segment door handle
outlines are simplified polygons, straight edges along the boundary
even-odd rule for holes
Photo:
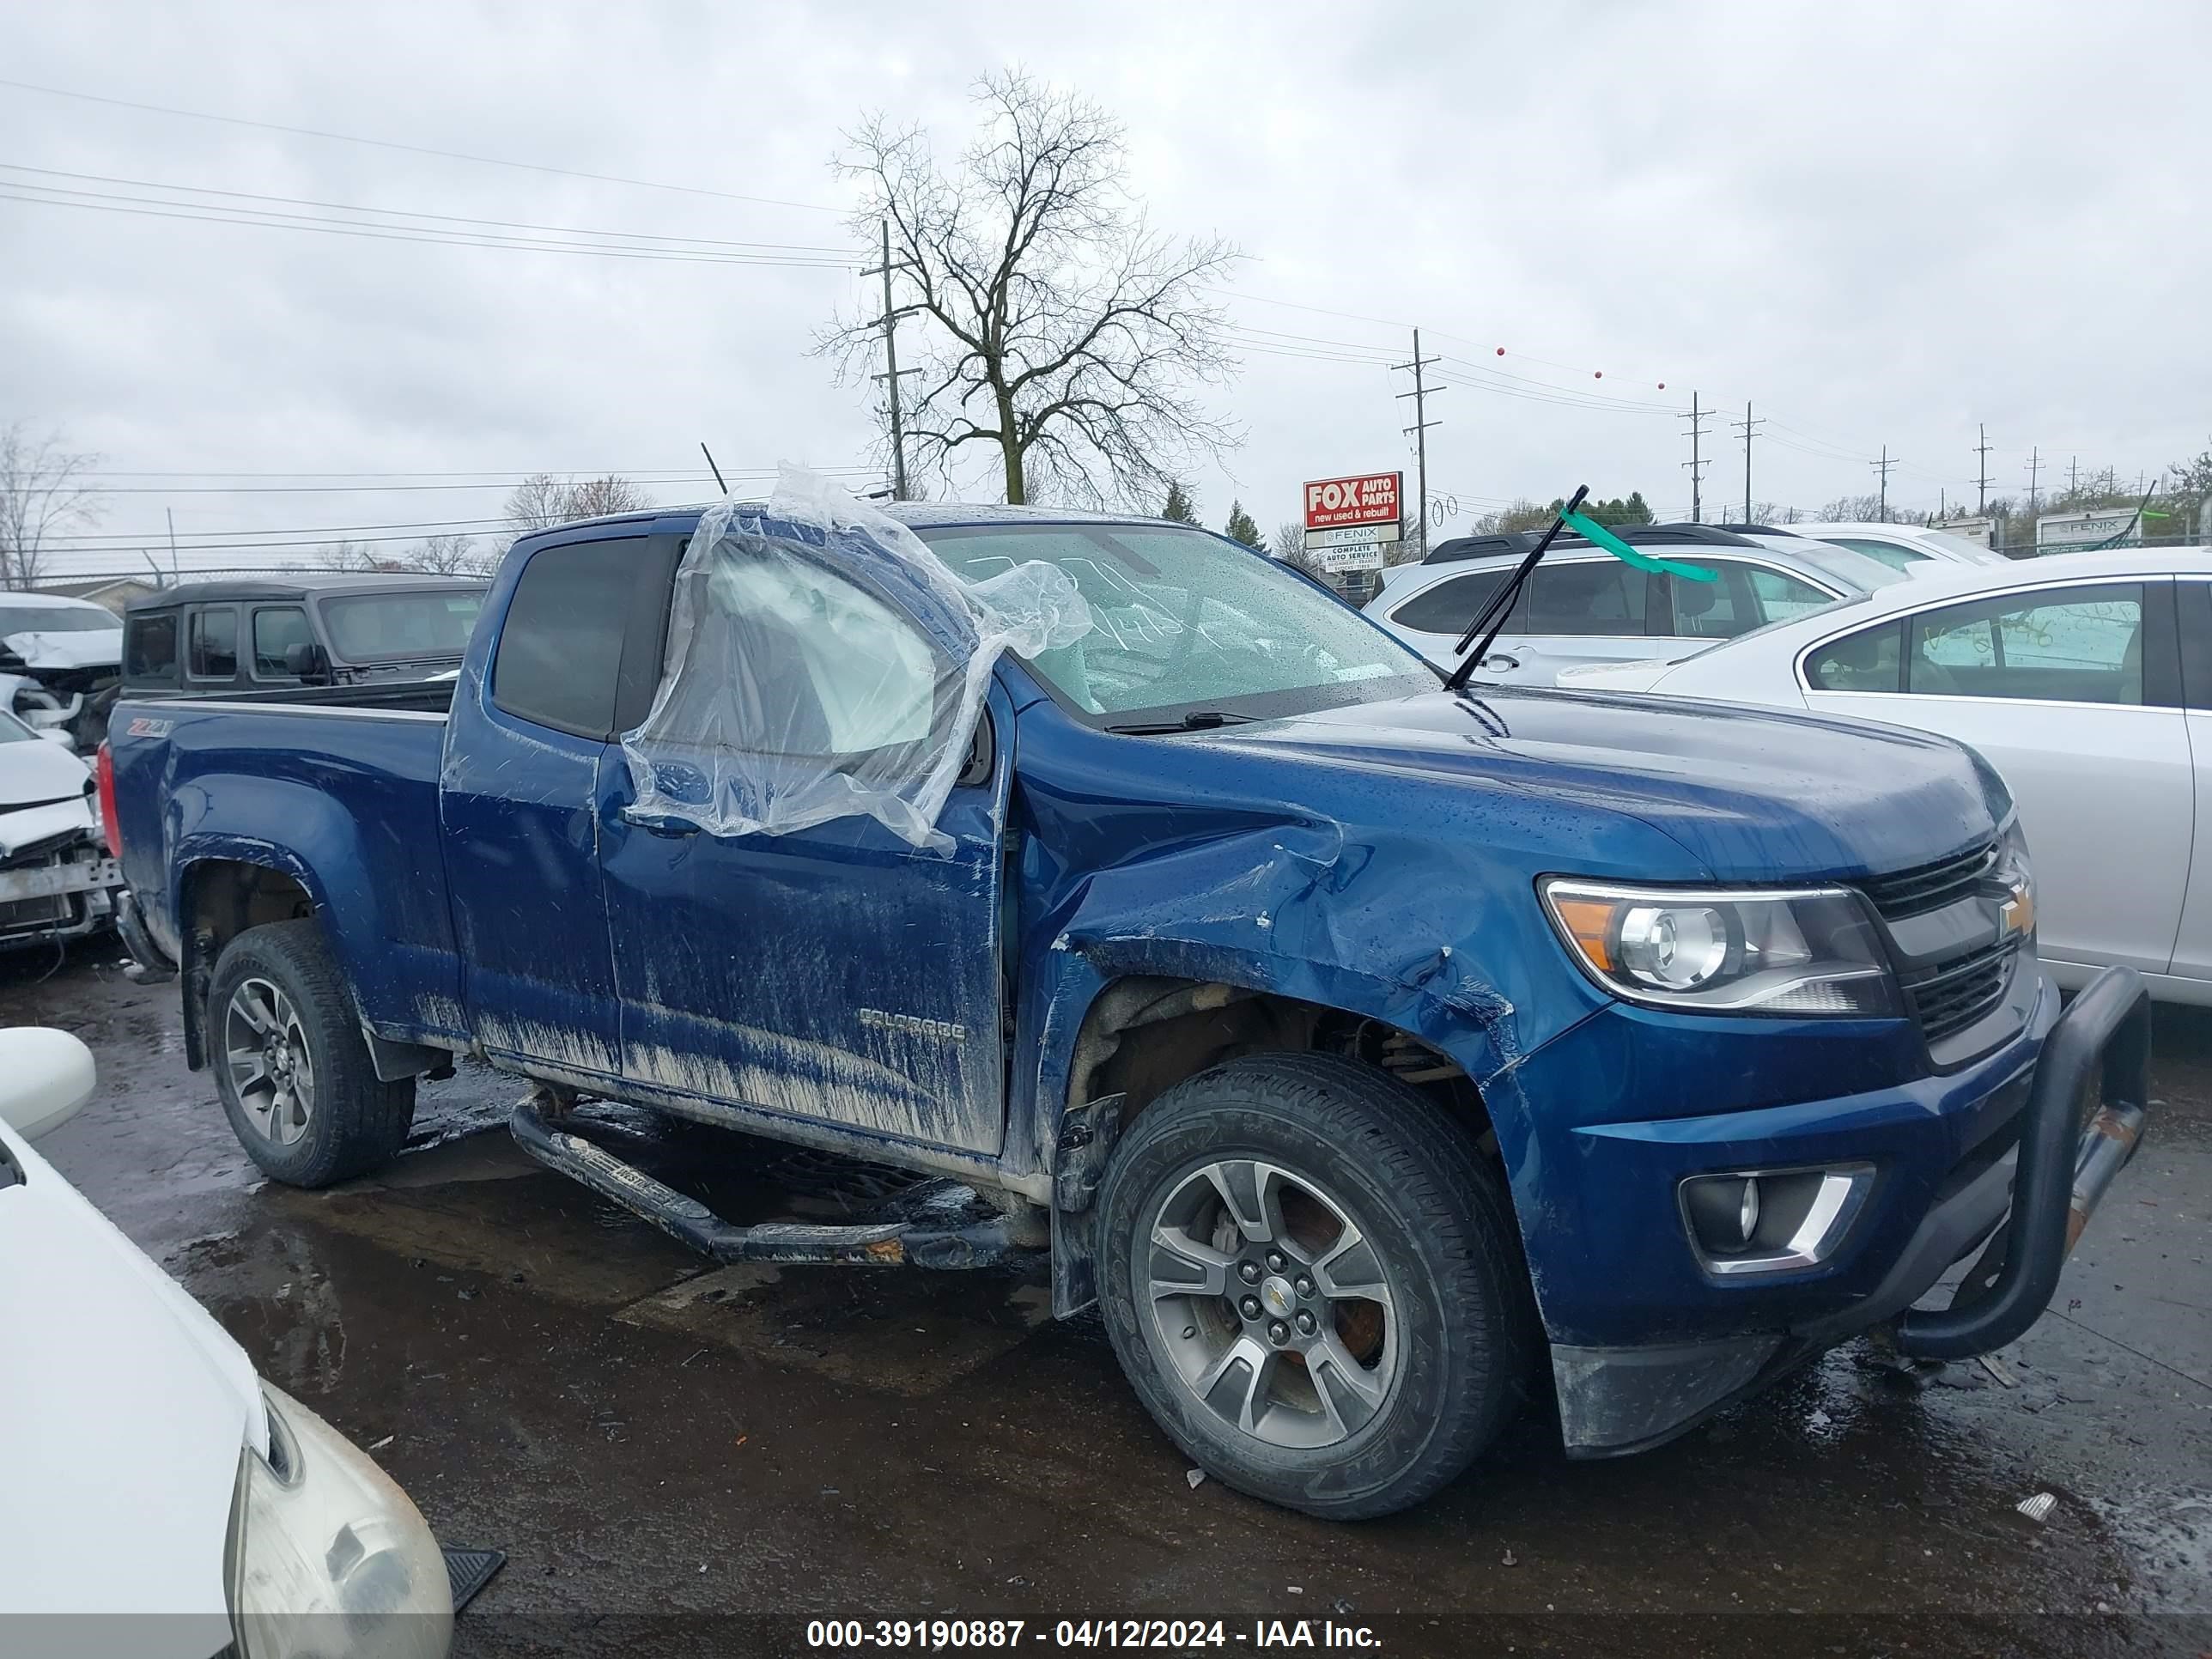
[[[620,817],[625,823],[659,837],[673,839],[686,837],[698,833],[700,827],[697,823],[680,818],[640,812],[634,805],[621,809]]]
[[[1484,659],[1482,665],[1485,669],[1492,672],[1510,672],[1520,666],[1519,659],[1500,652],[1488,656]]]

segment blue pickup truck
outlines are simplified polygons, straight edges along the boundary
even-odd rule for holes
[[[1573,1455],[1650,1448],[1856,1334],[1914,1356],[1964,1357],[2013,1340],[2042,1312],[2079,1229],[2137,1142],[2147,1103],[2148,1005],[2132,973],[2113,969],[2065,1009],[2036,963],[2030,855],[2002,780],[1964,747],[1902,729],[1624,696],[1449,685],[1416,655],[1292,569],[1196,528],[1044,509],[905,505],[871,525],[814,521],[769,505],[608,518],[519,540],[494,582],[457,681],[120,704],[99,769],[133,953],[181,983],[189,1064],[208,1068],[240,1139],[272,1178],[313,1187],[373,1170],[402,1146],[416,1086],[471,1054],[532,1081],[513,1130],[530,1152],[715,1257],[966,1267],[1048,1251],[1057,1313],[1097,1305],[1142,1402],[1191,1461],[1243,1491],[1325,1516],[1373,1516],[1416,1502],[1466,1469],[1523,1400],[1551,1401]],[[626,1160],[578,1103],[596,1097],[904,1167],[917,1177],[901,1206],[854,1226],[738,1225]],[[978,619],[911,575],[923,561],[967,582],[1039,570],[1085,602],[1080,636],[983,656]],[[889,757],[942,774],[924,839],[866,805]],[[675,749],[642,744],[677,702],[702,713]],[[718,788],[752,780],[735,823]],[[964,683],[973,718],[939,718]]]

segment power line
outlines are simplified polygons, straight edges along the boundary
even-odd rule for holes
[[[0,77],[0,86],[71,100],[170,116],[368,146],[434,157],[642,188],[843,216],[850,211],[847,208],[737,193],[705,187],[610,175],[550,165],[477,155],[387,140],[137,101]]]
[[[25,164],[0,162],[0,171],[187,195],[214,196],[236,200],[317,208],[346,213],[380,215],[388,218],[419,219],[499,230],[520,230],[561,235],[593,236],[636,241],[669,243],[703,248],[830,255],[849,259],[860,256],[848,246],[771,243],[691,237],[661,234],[540,224],[410,210],[400,210],[145,179],[33,167]],[[24,188],[59,189],[64,187],[25,185]],[[173,205],[201,206],[205,204],[179,203]]]
[[[668,262],[735,264],[809,269],[851,269],[853,259],[793,255],[746,255],[702,249],[653,249],[639,246],[557,243],[539,239],[441,232],[426,225],[409,228],[246,210],[221,213],[215,206],[24,184],[0,180],[0,200],[198,222],[248,226],[452,246],[484,247]]]

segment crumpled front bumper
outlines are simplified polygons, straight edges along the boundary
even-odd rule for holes
[[[0,864],[0,950],[82,937],[99,930],[113,918],[113,896],[123,883],[118,866],[99,843],[96,830],[46,837]]]
[[[2007,1088],[2026,1087],[2016,1147],[1953,1171],[1878,1274],[1841,1302],[1812,1303],[1796,1317],[1686,1341],[1604,1345],[1553,1343],[1551,1353],[1563,1431],[1569,1455],[1597,1458],[1638,1451],[1673,1438],[1721,1407],[1765,1385],[1830,1346],[1875,1327],[1889,1325],[1901,1352],[1932,1358],[1960,1358],[1998,1348],[2027,1331],[2050,1303],[2065,1260],[2111,1183],[2139,1145],[2147,1115],[2150,1014],[2148,990],[2133,969],[2108,968],[2051,1024],[2030,1074],[2008,1080]],[[1959,1262],[1980,1251],[1945,1309],[1915,1307]]]

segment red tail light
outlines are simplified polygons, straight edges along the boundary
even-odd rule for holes
[[[100,813],[106,842],[112,858],[121,859],[123,851],[117,811],[112,757],[109,744],[104,740],[98,748],[95,761],[95,772]]]

